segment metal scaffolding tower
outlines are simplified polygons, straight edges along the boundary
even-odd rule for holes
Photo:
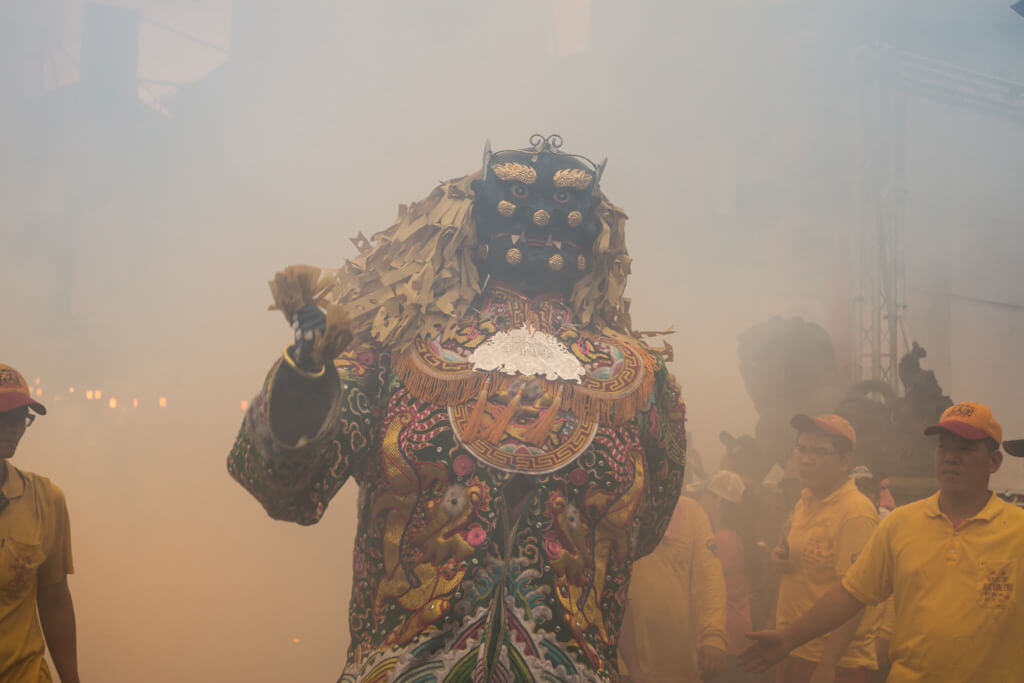
[[[857,54],[861,106],[859,125],[860,212],[855,239],[851,241],[856,265],[854,269],[853,329],[855,336],[853,365],[855,381],[876,379],[898,390],[897,365],[902,346],[907,345],[902,323],[905,304],[905,290],[902,247],[902,227],[905,199],[905,163],[906,93],[900,85],[895,67],[895,51],[864,48]]]
[[[898,362],[910,346],[905,326],[906,297],[903,240],[905,199],[907,96],[912,95],[983,111],[1024,122],[1024,84],[993,77],[889,47],[863,47],[856,52],[861,104],[859,134],[860,213],[853,241],[854,285],[852,307],[854,338],[853,380],[878,380],[899,392]]]

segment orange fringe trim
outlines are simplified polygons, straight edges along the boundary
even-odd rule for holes
[[[479,391],[475,405],[471,413],[462,438],[466,442],[476,440],[478,433],[479,433],[483,414],[487,403],[488,393],[486,386]]]
[[[409,349],[398,357],[393,366],[398,377],[413,396],[424,402],[442,405],[460,405],[472,399],[487,386],[490,373],[472,371],[445,373],[424,367],[419,356],[414,349]],[[496,392],[507,388],[512,382],[502,382],[496,374],[495,381],[491,383],[490,392]]]
[[[554,399],[553,403],[544,412],[540,417],[537,422],[527,433],[524,437],[524,441],[537,447],[542,446],[550,434],[557,420],[561,404],[561,395],[559,394]]]
[[[521,406],[521,396],[523,387],[521,386],[510,403],[499,415],[488,432],[486,438],[489,442],[497,444],[501,441],[512,420],[515,416]]]
[[[446,372],[425,367],[415,349],[410,348],[399,356],[393,366],[399,378],[411,394],[421,401],[438,405],[460,405],[480,396],[483,390],[490,396],[508,389],[517,377],[498,373],[479,372],[474,370]],[[631,420],[648,405],[654,384],[654,358],[643,349],[633,349],[639,353],[643,363],[643,375],[638,386],[631,391],[615,393],[599,393],[570,382],[544,380],[546,393],[561,397],[561,407],[577,415],[596,416],[600,423],[608,425],[619,425]]]

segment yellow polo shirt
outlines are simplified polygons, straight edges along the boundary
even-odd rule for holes
[[[1024,598],[1018,595],[1015,582],[1024,576],[1024,512],[993,495],[983,509],[956,529],[938,507],[938,493],[928,498],[898,508],[888,515],[841,584],[853,597],[866,604],[877,604],[893,594],[896,620],[889,651],[892,668],[886,683],[934,682],[939,683],[1014,683],[1024,680]]]
[[[794,510],[791,528],[787,538],[796,569],[781,577],[777,610],[777,628],[782,629],[802,616],[830,589],[836,585],[856,559],[878,525],[878,514],[871,501],[862,494],[851,478],[835,491],[821,500],[814,500],[809,490],[805,489]],[[871,608],[866,610],[854,639],[838,663],[839,667],[877,669],[874,639],[880,609]],[[827,634],[792,651],[792,655],[813,662],[820,662]]]
[[[699,680],[697,653],[698,644],[714,646],[724,652],[727,648],[726,629],[726,592],[724,574],[716,551],[712,529],[703,508],[691,498],[680,497],[665,536],[653,552],[634,563],[625,613],[619,639],[620,669],[624,681],[631,683],[670,683]]]
[[[0,513],[0,681],[16,681],[20,683],[49,683],[52,679],[44,657],[45,648],[36,608],[37,585],[57,583],[73,572],[68,514],[63,492],[47,478],[18,469],[7,462],[8,477],[1,490],[8,503]]]
[[[895,625],[896,618],[895,611],[895,607],[893,599],[891,595],[884,603],[882,616],[879,622],[876,635],[877,639],[890,641]]]

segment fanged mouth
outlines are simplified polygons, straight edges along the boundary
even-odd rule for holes
[[[504,233],[494,235],[491,241],[496,241],[502,239],[509,239],[513,245],[517,245],[521,242],[529,247],[541,247],[552,246],[559,250],[565,245],[578,251],[580,251],[579,247],[575,242],[567,240],[553,240],[549,234],[546,239],[522,234],[514,234]]]

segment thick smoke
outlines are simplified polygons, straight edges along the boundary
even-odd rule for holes
[[[67,493],[72,515],[81,667],[85,678],[110,682],[333,680],[344,664],[356,487],[346,486],[321,524],[307,529],[274,522],[226,474],[223,463],[248,400],[290,335],[280,314],[266,312],[272,273],[294,262],[334,267],[356,252],[348,238],[388,226],[399,203],[424,197],[437,181],[476,170],[486,138],[497,148],[522,147],[533,132],[562,134],[570,151],[610,160],[602,188],[629,213],[632,315],[639,330],[673,328],[674,367],[687,401],[694,446],[712,470],[719,456],[718,431],[751,432],[758,416],[740,376],[736,335],[774,316],[800,316],[832,333],[839,371],[849,376],[860,342],[850,314],[858,284],[860,239],[880,215],[902,231],[906,342],[920,340],[946,394],[991,403],[1010,436],[1024,436],[1024,367],[1016,359],[1024,329],[1024,290],[1020,268],[1024,122],[1019,84],[1024,82],[1024,21],[1003,0],[616,2],[609,0],[444,1],[379,3],[123,0],[120,11],[79,0],[20,0],[0,7],[0,284],[0,361],[21,368],[52,410],[29,430],[15,463],[53,478]],[[926,64],[941,86],[912,84],[907,64]]]

